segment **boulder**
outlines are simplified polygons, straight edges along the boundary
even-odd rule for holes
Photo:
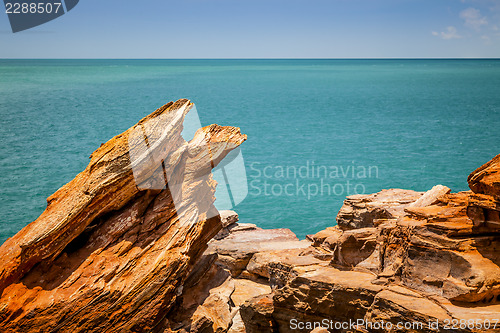
[[[257,296],[271,293],[271,289],[268,283],[255,282],[250,280],[244,279],[234,279],[235,289],[231,296],[232,301],[235,306],[240,306],[248,300]]]
[[[308,323],[320,322],[324,319],[335,321],[345,321],[363,319],[367,310],[374,301],[377,294],[384,288],[371,283],[375,276],[369,273],[349,271],[341,271],[332,267],[319,266],[295,267],[289,274],[287,283],[283,287],[276,290],[273,299],[274,303],[273,318],[276,322],[281,332],[309,332],[312,328],[308,330],[296,330],[291,324],[292,319]]]
[[[500,155],[497,156],[473,172],[469,175],[468,180],[469,186],[474,193],[470,195],[468,211],[468,215],[473,221],[475,226],[483,226],[491,229],[500,230]]]
[[[238,222],[239,218],[238,214],[234,211],[230,210],[221,210],[223,211],[219,211],[219,213],[221,220],[223,228],[229,227],[231,225],[237,222]]]
[[[493,196],[496,200],[500,200],[500,153],[491,160],[474,171],[470,174],[468,178],[468,182],[469,186],[474,193],[480,194],[484,194]]]
[[[321,264],[321,262],[325,264],[329,262],[317,258],[315,255],[315,249],[310,247],[310,242],[303,240],[301,246],[297,248],[287,249],[275,251],[269,251],[259,252],[254,254],[246,267],[246,270],[253,275],[262,277],[267,279],[271,278],[270,273],[275,264],[285,265],[291,267],[296,267]],[[307,246],[307,248],[303,247]]]
[[[319,266],[315,267],[299,268],[294,270],[285,286],[275,291],[273,301],[272,319],[281,332],[310,332],[314,329],[335,332],[428,332],[435,331],[444,332],[451,331],[445,325],[451,326],[453,320],[458,322],[472,319],[481,324],[495,322],[499,305],[490,305],[480,308],[460,307],[441,297],[435,296],[430,297],[405,287],[392,284],[383,286],[376,284],[372,274],[352,271],[340,271],[332,267]],[[454,330],[454,332],[486,332],[491,330],[465,327]],[[297,329],[299,321],[305,329]]]
[[[340,228],[345,230],[350,229],[355,229],[367,227],[374,227],[377,220],[396,219],[404,215],[404,209],[421,197],[423,193],[409,190],[395,189],[383,190],[375,194],[361,195],[353,195],[347,197],[337,216],[337,223]]]
[[[454,301],[475,304],[486,302],[500,294],[500,258],[498,250],[500,246],[500,234],[486,225],[475,225],[468,215],[473,195],[470,191],[451,194],[440,194],[438,200],[429,206],[417,205],[406,207],[401,216],[395,220],[387,220],[376,227],[370,227],[348,230],[330,228],[313,236],[314,246],[332,252],[331,265],[339,269],[372,272],[378,275],[378,284],[397,283],[425,293],[443,297]]]
[[[441,185],[436,185],[430,190],[426,192],[419,198],[414,202],[409,205],[409,207],[424,207],[437,203],[440,198],[447,194],[451,192],[451,189],[445,186]]]
[[[280,331],[273,318],[274,305],[272,293],[271,294],[257,296],[248,300],[241,306],[240,311],[241,317],[246,329],[246,333],[271,333]]]
[[[233,232],[228,236],[220,240],[215,239],[210,242],[206,253],[217,253],[219,263],[229,269],[234,277],[239,276],[246,267],[254,254],[260,252],[286,249],[303,248],[308,247],[310,243],[304,243],[299,241],[295,234],[288,229],[278,229],[264,230],[260,229],[250,229],[240,230]]]

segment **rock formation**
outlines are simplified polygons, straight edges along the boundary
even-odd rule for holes
[[[246,284],[246,302],[233,303],[229,296],[226,300],[234,319],[224,327],[218,327],[221,331],[240,332],[312,332],[345,332],[485,332],[500,331],[500,231],[498,227],[499,201],[493,189],[479,182],[483,179],[485,184],[497,184],[500,176],[491,172],[499,165],[490,163],[472,173],[469,179],[472,188],[487,188],[482,193],[470,192],[451,193],[449,188],[438,185],[424,193],[397,189],[385,190],[375,194],[348,197],[337,217],[338,225],[309,236],[307,240],[298,241],[288,229],[263,230],[253,225],[232,223],[211,242],[204,255],[215,255],[214,266],[221,268],[236,283],[249,279],[258,285]],[[181,331],[199,331],[195,326],[182,326]],[[272,291],[268,293],[261,286],[270,285]]]
[[[183,118],[193,105],[187,100],[180,100],[174,103],[170,102],[143,119],[135,126],[104,144],[91,155],[89,164],[85,170],[47,199],[47,208],[40,217],[4,243],[0,248],[0,332],[149,332],[161,321],[182,291],[184,282],[205,249],[207,243],[222,227],[218,213],[213,205],[215,184],[209,171],[230,151],[241,144],[246,138],[237,128],[213,125],[199,129],[192,140],[187,143],[181,136]],[[131,161],[130,151],[142,141],[146,139],[152,151]],[[163,178],[165,174],[182,188],[174,194],[183,198],[178,201]],[[159,182],[161,186],[149,187],[140,182]],[[132,136],[139,131],[144,131],[144,138]],[[137,170],[142,178],[137,181]]]
[[[337,216],[337,225],[300,240],[288,229],[264,230],[253,224],[239,222],[237,213],[230,211],[219,212],[213,207],[215,183],[209,171],[247,138],[236,128],[213,125],[199,129],[188,143],[181,137],[183,117],[193,105],[186,99],[165,105],[95,151],[87,168],[49,198],[46,212],[0,247],[0,332],[282,332],[500,332],[500,155],[470,174],[468,181],[472,191],[451,193],[448,187],[437,185],[425,193],[398,189],[384,190],[375,194],[349,196]]]
[[[426,193],[398,190],[385,190],[375,194],[348,197],[337,217],[338,226],[329,228],[309,237],[314,244],[300,253],[301,260],[310,255],[310,265],[287,265],[284,257],[268,264],[269,274],[281,277],[273,293],[272,318],[280,332],[297,331],[291,329],[291,320],[298,319],[304,322],[319,322],[326,318],[336,323],[343,323],[353,320],[363,320],[363,325],[354,329],[334,329],[330,331],[387,331],[370,325],[388,321],[395,326],[399,323],[422,323],[421,327],[394,329],[402,332],[453,331],[458,332],[487,331],[500,331],[500,325],[489,325],[500,321],[500,224],[499,217],[500,155],[468,176],[472,192],[451,193],[447,187],[437,186]],[[326,255],[314,251],[324,250],[332,258],[326,263],[312,263],[312,257],[324,259]],[[251,300],[245,309],[253,309]],[[463,323],[453,329],[453,322]],[[260,312],[256,306],[254,312]]]

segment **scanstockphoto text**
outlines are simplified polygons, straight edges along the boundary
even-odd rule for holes
[[[366,185],[365,183],[368,179],[379,178],[379,168],[375,165],[358,165],[354,161],[349,164],[337,165],[329,165],[321,164],[309,160],[300,165],[272,165],[259,162],[254,162],[249,165],[249,194],[252,196],[286,196],[290,197],[297,196],[305,197],[309,200],[319,196],[346,196],[366,193]]]
[[[323,328],[329,330],[359,330],[359,329],[371,331],[390,331],[394,330],[399,331],[418,331],[435,332],[442,331],[473,330],[496,330],[499,326],[500,319],[460,319],[452,319],[421,321],[405,321],[393,322],[381,320],[379,321],[371,321],[359,318],[343,321],[338,321],[327,319],[326,318],[320,321],[302,321],[294,318],[289,321],[289,328],[292,330],[304,331],[302,330],[313,330],[317,328]]]

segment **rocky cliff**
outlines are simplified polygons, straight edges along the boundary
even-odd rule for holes
[[[471,191],[452,193],[448,187],[438,185],[426,192],[392,189],[372,194],[347,197],[337,217],[337,224],[301,241],[288,229],[264,230],[253,224],[238,222],[238,214],[230,211],[217,212],[213,205],[215,184],[209,171],[247,138],[236,128],[213,125],[199,129],[192,140],[186,142],[181,135],[183,118],[193,105],[186,99],[161,107],[129,130],[105,143],[93,153],[88,167],[73,180],[48,198],[46,212],[0,247],[0,332],[387,332],[500,332],[500,155],[470,174],[468,181]]]
[[[230,332],[312,332],[317,332],[500,332],[500,222],[498,215],[500,208],[498,198],[491,191],[451,193],[445,186],[438,185],[424,193],[397,189],[385,190],[375,194],[348,197],[337,217],[338,225],[309,236],[307,240],[299,241],[286,229],[262,230],[252,225],[239,224],[229,227],[229,236],[210,242],[206,253],[218,254],[216,263],[231,273],[234,282],[252,280],[246,284],[247,301],[233,306],[233,321],[227,323]],[[473,172],[469,178],[471,188],[480,187],[481,172],[489,175],[488,182],[498,184],[500,173],[493,175],[483,167]],[[272,291],[266,294],[259,285],[269,285]]]
[[[204,256],[210,257],[225,278],[224,282],[211,290],[225,286],[226,293],[218,298],[224,305],[225,317],[219,316],[221,307],[206,305],[190,305],[198,310],[203,308],[205,315],[203,319],[211,331],[248,332],[400,332],[500,332],[500,201],[498,195],[500,183],[500,161],[499,156],[470,174],[469,181],[471,191],[452,193],[446,186],[438,185],[426,192],[392,189],[373,194],[349,196],[337,216],[338,225],[319,232],[300,242],[289,229],[264,230],[247,223],[229,223],[209,244]],[[201,319],[188,316],[189,321],[171,317],[180,332],[206,331],[197,324]],[[180,306],[179,311],[185,313],[186,307]]]
[[[180,100],[163,106],[142,120],[135,126],[104,144],[91,155],[89,164],[85,170],[47,199],[47,207],[41,216],[3,244],[0,248],[0,332],[149,332],[160,322],[182,292],[184,282],[205,249],[207,243],[222,227],[218,213],[213,205],[215,184],[209,171],[230,151],[241,144],[246,138],[237,128],[213,125],[199,129],[192,140],[187,143],[181,136],[183,119],[193,105],[187,100]],[[137,150],[133,160],[130,153],[147,141],[150,151],[144,152]],[[176,183],[179,189],[173,193],[169,183]],[[167,184],[164,175],[170,176]],[[135,135],[144,132],[144,137]]]

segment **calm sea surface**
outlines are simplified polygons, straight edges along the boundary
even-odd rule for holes
[[[242,147],[249,182],[248,197],[235,208],[241,220],[267,228],[287,227],[293,230],[300,238],[335,224],[335,216],[347,194],[375,192],[385,188],[405,188],[424,191],[437,184],[447,185],[455,191],[467,190],[467,174],[500,152],[500,61],[496,60],[0,60],[0,243],[39,216],[46,206],[46,198],[85,168],[90,154],[102,143],[125,130],[166,102],[187,97],[195,103],[203,125],[214,123],[238,126],[249,137]]]

